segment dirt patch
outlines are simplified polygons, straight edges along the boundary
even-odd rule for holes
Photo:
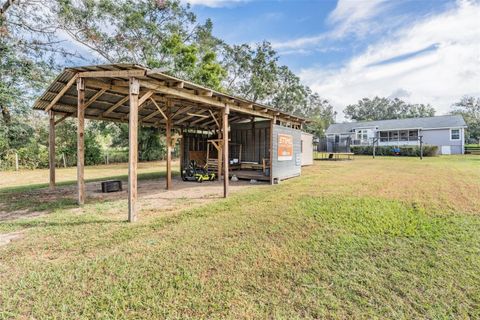
[[[204,182],[202,183],[182,181],[179,177],[174,177],[173,182],[173,190],[167,191],[165,178],[138,181],[138,197],[141,210],[155,212],[159,210],[168,211],[180,209],[201,204],[223,196],[223,181]],[[72,206],[76,208],[77,190],[76,186],[63,186],[51,191],[47,188],[24,192],[9,194],[0,199],[0,221],[37,216],[51,212],[57,208],[62,209]],[[91,182],[86,184],[87,203],[104,202],[115,202],[127,199],[127,181],[122,180],[123,192],[101,193],[101,182]],[[230,191],[235,192],[251,185],[249,181],[241,180],[230,183]],[[78,212],[83,212],[83,209],[75,208]],[[266,184],[260,182],[255,185]]]
[[[23,236],[22,232],[11,232],[13,233],[1,234],[0,235],[0,247],[9,244],[11,241],[19,239]]]

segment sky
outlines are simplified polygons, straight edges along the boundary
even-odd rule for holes
[[[300,77],[303,82],[332,103],[342,120],[344,107],[364,97],[397,97],[408,102],[431,104],[439,115],[449,113],[452,104],[465,95],[480,96],[480,0],[461,1],[449,0],[289,0],[184,0],[190,3],[200,22],[210,18],[213,22],[215,35],[231,44],[254,43],[268,39],[279,53],[280,63],[287,65]]]

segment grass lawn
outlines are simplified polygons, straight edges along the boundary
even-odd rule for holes
[[[49,203],[51,213],[37,217],[0,222],[0,233],[22,232],[22,237],[0,248],[0,318],[56,318],[79,319],[106,318],[267,318],[284,319],[307,318],[429,318],[480,318],[480,156],[452,156],[429,158],[383,158],[357,157],[354,161],[316,162],[314,166],[304,168],[302,177],[289,180],[275,186],[254,186],[234,193],[231,197],[168,215],[161,211],[143,217],[135,224],[126,224],[126,202],[89,202],[80,210],[69,205]],[[16,201],[15,191],[0,194],[0,200]]]

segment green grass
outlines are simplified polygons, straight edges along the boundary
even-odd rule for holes
[[[357,157],[354,161],[318,162],[304,170],[302,178],[292,179],[272,187],[254,187],[235,193],[229,198],[168,215],[161,211],[147,217],[140,211],[140,222],[131,225],[124,221],[126,201],[88,203],[79,213],[69,202],[52,205],[50,214],[39,217],[0,222],[0,232],[23,231],[23,238],[0,248],[0,318],[66,318],[70,319],[113,318],[268,318],[285,319],[308,318],[381,318],[402,319],[420,318],[439,319],[480,317],[480,219],[480,157],[439,157],[426,159]]]

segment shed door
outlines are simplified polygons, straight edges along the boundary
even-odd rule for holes
[[[442,146],[441,149],[441,153],[444,155],[450,155],[451,153],[451,146]]]

